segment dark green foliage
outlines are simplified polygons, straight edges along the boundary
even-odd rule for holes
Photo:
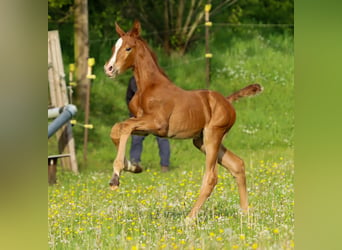
[[[293,24],[294,16],[294,4],[293,0],[242,0],[237,2],[237,4],[242,10],[241,20],[249,20],[256,21],[257,23],[280,24]]]
[[[115,22],[119,22],[124,31],[129,29],[134,19],[140,20],[143,27],[143,36],[152,42],[156,45],[160,46],[169,53],[170,50],[177,51],[184,49],[185,37],[180,33],[181,28],[190,28],[184,26],[189,10],[191,1],[184,1],[184,11],[181,17],[177,16],[180,0],[166,1],[170,4],[167,5],[169,18],[168,23],[165,23],[165,10],[166,6],[163,1],[155,1],[151,0],[141,1],[125,0],[117,1],[93,0],[88,0],[89,24],[89,32],[90,54],[94,57],[98,57],[101,50],[109,46],[116,40]],[[212,0],[211,20],[214,24],[218,23],[231,24],[258,23],[269,24],[293,24],[294,8],[293,0],[244,0],[238,1],[231,5],[229,3],[221,7],[222,1],[216,0]],[[48,26],[49,30],[55,29],[59,30],[63,49],[65,56],[71,59],[74,53],[73,44],[73,4],[71,0],[49,0],[48,21]],[[202,20],[186,46],[191,46],[186,50],[192,49],[196,46],[196,42],[204,39],[204,20]],[[198,13],[205,9],[203,4],[195,6]],[[284,31],[284,27],[276,27],[272,30],[280,33]],[[233,31],[243,33],[243,29],[236,27]],[[182,24],[179,28],[176,24],[179,18]],[[286,28],[293,32],[293,25]],[[193,15],[191,23],[195,21],[196,15]]]

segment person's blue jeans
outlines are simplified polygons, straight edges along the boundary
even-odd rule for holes
[[[132,141],[130,151],[130,159],[132,163],[140,163],[141,159],[141,155],[143,148],[143,141],[145,138],[145,136],[133,135],[132,136]],[[156,139],[158,143],[160,160],[160,165],[163,166],[169,166],[170,154],[170,146],[169,142],[167,138],[161,138],[156,136]]]

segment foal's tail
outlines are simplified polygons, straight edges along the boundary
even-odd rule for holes
[[[230,95],[225,98],[231,103],[243,97],[249,96],[253,96],[257,94],[262,92],[263,90],[263,89],[261,85],[256,83],[257,84],[252,84],[245,87]]]

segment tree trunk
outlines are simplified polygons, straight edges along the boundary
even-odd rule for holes
[[[163,43],[164,51],[168,54],[170,54],[170,40],[169,15],[169,5],[168,1],[170,0],[164,0],[164,30]]]
[[[88,0],[75,0],[74,5],[75,3],[75,15],[74,30],[75,48],[74,46],[75,52],[76,75],[77,91],[77,95],[78,103],[82,109],[84,109],[86,100],[88,86],[90,82],[87,78],[87,71],[88,67],[87,63],[89,55],[89,46],[88,39],[89,41],[88,32]]]
[[[176,23],[176,34],[178,35],[180,32],[181,34],[182,22],[184,10],[184,0],[180,0],[178,6],[178,11]]]

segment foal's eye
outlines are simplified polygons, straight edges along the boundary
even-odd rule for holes
[[[125,49],[127,50],[125,51],[130,51],[131,49],[131,47],[129,47]]]

